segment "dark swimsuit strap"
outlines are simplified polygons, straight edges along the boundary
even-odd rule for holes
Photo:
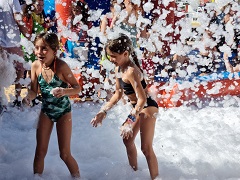
[[[54,60],[53,71],[55,75],[56,72],[56,58],[55,56]]]

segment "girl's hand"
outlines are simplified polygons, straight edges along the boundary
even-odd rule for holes
[[[103,119],[106,117],[106,113],[102,111],[103,112],[100,112],[92,119],[90,123],[91,123],[93,127],[101,126],[102,124]]]
[[[52,92],[53,96],[57,97],[58,98],[59,98],[66,95],[64,89],[65,88],[61,88],[57,87],[57,88],[52,89],[51,94]]]
[[[128,118],[123,124],[120,129],[120,135],[121,135],[123,139],[127,139],[132,137],[133,136],[133,132],[132,127],[133,122],[130,122]]]

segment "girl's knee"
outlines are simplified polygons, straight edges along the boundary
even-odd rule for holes
[[[70,156],[71,158],[71,154],[66,152],[62,152],[60,153],[60,157],[65,163]]]
[[[141,148],[141,150],[145,156],[146,157],[152,156],[150,155],[153,153],[153,149],[152,146],[148,145],[142,145]]]
[[[126,147],[130,147],[135,145],[134,142],[134,140],[128,139],[123,139],[123,142]]]

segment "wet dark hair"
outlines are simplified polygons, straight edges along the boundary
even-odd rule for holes
[[[105,46],[105,49],[106,57],[108,57],[107,54],[106,50],[107,48],[112,52],[120,54],[124,53],[126,51],[130,52],[128,53],[132,56],[134,63],[140,68],[141,72],[142,70],[139,63],[138,59],[133,47],[131,39],[126,35],[121,33],[120,33],[118,37],[114,39],[109,39],[107,42]]]
[[[57,51],[59,48],[59,42],[58,37],[55,33],[43,32],[45,33],[41,33],[37,35],[34,41],[34,45],[36,44],[36,40],[37,41],[40,39],[42,39],[44,43],[46,43],[52,50]]]

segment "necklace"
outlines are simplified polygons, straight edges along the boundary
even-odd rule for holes
[[[42,67],[44,70],[48,70],[51,69],[52,65],[53,66],[55,60],[49,65],[51,66],[46,66],[42,65]]]
[[[42,66],[42,69],[47,70],[48,70],[52,67],[48,66],[50,67]]]
[[[50,69],[45,69],[43,68],[44,73],[46,78],[46,82],[48,83],[52,80],[53,74],[51,70],[50,73],[45,72],[51,69],[49,68]]]
[[[54,72],[53,74],[54,69],[53,71],[52,69],[52,65],[53,66],[56,60],[56,58],[54,58],[54,59],[50,65],[51,66],[47,66],[47,67],[43,65],[42,66],[43,71],[44,71],[45,76],[44,80],[46,77],[46,82],[48,83],[52,80]],[[47,70],[49,72],[50,69],[50,73],[48,73],[47,74]],[[54,68],[55,70],[55,65]]]

